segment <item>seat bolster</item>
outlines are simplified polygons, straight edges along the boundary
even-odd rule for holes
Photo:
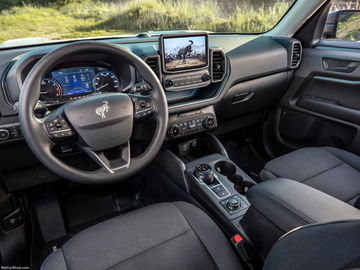
[[[265,167],[261,170],[260,175],[260,179],[264,181],[266,180],[270,180],[273,179],[278,178],[275,174],[268,169],[268,168]]]
[[[347,151],[341,150],[343,149],[339,149],[332,147],[324,147],[324,149],[325,149],[332,154],[345,163],[346,163],[353,168],[359,171],[360,171],[360,157],[354,154]]]
[[[53,270],[68,270],[68,269],[65,262],[64,255],[62,249],[59,249],[49,255],[43,263],[41,269],[42,270],[52,269]]]
[[[214,261],[218,269],[241,269],[239,262],[235,253],[229,242],[224,236],[223,232],[219,228],[214,221],[209,218],[203,211],[187,203],[183,202],[175,202],[175,204],[178,208],[187,221],[191,228],[195,233],[202,243]]]

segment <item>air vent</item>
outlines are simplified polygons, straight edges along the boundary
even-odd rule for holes
[[[159,65],[159,57],[157,56],[150,56],[152,57],[147,57],[145,60],[145,61],[147,64],[154,72],[158,77],[160,77],[159,74],[160,74]]]
[[[221,81],[224,77],[225,73],[225,57],[223,52],[218,50],[214,50],[216,51],[212,51],[212,81],[215,82]]]
[[[292,49],[291,64],[291,68],[296,68],[300,65],[302,53],[302,48],[301,43],[297,41],[292,44]]]

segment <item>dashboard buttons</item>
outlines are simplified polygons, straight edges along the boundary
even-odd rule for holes
[[[19,125],[14,125],[16,126],[8,126],[0,128],[0,141],[11,140],[11,139],[15,139],[19,138],[23,136]]]
[[[194,85],[195,86],[200,86],[198,85],[206,86],[210,80],[211,78],[209,73],[208,72],[204,73],[201,72],[194,75],[189,74],[187,75],[171,75],[171,79],[166,79],[164,80],[164,84],[165,88],[178,87],[186,87]]]
[[[211,188],[212,190],[220,199],[230,195],[228,191],[221,185],[219,185],[221,184],[217,185]]]
[[[168,132],[168,134],[172,136],[172,137],[189,135],[195,133],[202,132],[216,127],[216,119],[214,114],[208,113],[210,114],[199,114],[194,118],[189,119],[171,123]],[[177,135],[173,135],[173,128],[175,128],[175,134]]]
[[[10,138],[10,132],[6,129],[0,129],[0,141],[6,140]]]

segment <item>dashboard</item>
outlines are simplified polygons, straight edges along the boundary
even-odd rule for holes
[[[215,118],[214,128],[220,123],[242,115],[254,113],[256,117],[254,121],[262,117],[256,114],[274,104],[291,77],[293,69],[291,66],[294,43],[299,42],[293,39],[256,36],[209,35],[203,32],[177,32],[148,37],[136,37],[105,40],[114,45],[132,52],[142,59],[156,74],[163,86],[167,99],[170,118],[169,134],[174,138],[203,131],[199,123],[211,117]],[[104,55],[89,51],[63,60],[51,69],[41,80],[39,100],[50,112],[62,104],[97,93],[118,92],[146,95],[151,92],[151,88],[131,64]],[[0,104],[1,115],[0,125],[9,131],[10,137],[5,134],[5,141],[19,136],[12,136],[11,130],[15,127],[18,131],[17,107],[22,85],[33,66],[48,52],[63,44],[50,45],[36,47],[13,49],[0,53],[0,60],[4,60],[0,68],[1,79]],[[247,121],[230,125],[235,128],[239,124],[247,125]],[[205,123],[205,129],[210,129]],[[209,123],[213,122],[210,118]]]
[[[168,140],[176,140],[210,130],[220,134],[255,124],[263,120],[269,108],[275,105],[292,79],[294,69],[292,65],[293,59],[294,47],[299,41],[288,38],[278,38],[266,36],[240,35],[218,35],[199,33],[173,31],[174,34],[157,35],[145,37],[129,37],[102,39],[101,41],[131,51],[144,61],[156,74],[163,86],[168,103],[169,119]],[[54,110],[62,104],[94,94],[106,92],[119,92],[146,95],[152,90],[131,64],[95,52],[87,51],[80,55],[75,55],[56,64],[42,79],[40,83],[41,94],[39,99],[44,106],[34,113],[41,116]],[[32,68],[47,53],[68,43],[68,42],[0,50],[0,145],[2,152],[1,168],[4,176],[16,189],[39,182],[37,169],[38,163],[29,152],[23,139],[18,116],[18,103],[23,83]],[[146,121],[138,125],[141,130],[134,130],[133,139],[139,142],[146,141],[147,135],[153,128],[151,121]],[[66,155],[69,149],[65,147],[55,150]],[[189,44],[188,54],[182,53]],[[22,181],[25,174],[28,181]],[[50,182],[49,177],[42,178]],[[28,168],[22,175],[23,168]],[[18,154],[12,155],[15,150]]]
[[[122,91],[122,85],[121,80],[115,72],[103,67],[91,66],[75,66],[64,68],[52,70],[41,82],[40,95],[40,100],[47,106],[64,103],[76,99],[82,98],[95,93],[118,92]]]

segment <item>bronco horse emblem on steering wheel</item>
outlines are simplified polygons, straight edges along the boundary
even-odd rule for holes
[[[95,111],[97,115],[101,116],[102,119],[105,119],[106,117],[105,113],[109,112],[110,106],[108,104],[110,103],[107,101],[103,101],[103,105],[99,107],[96,108],[96,111]]]

